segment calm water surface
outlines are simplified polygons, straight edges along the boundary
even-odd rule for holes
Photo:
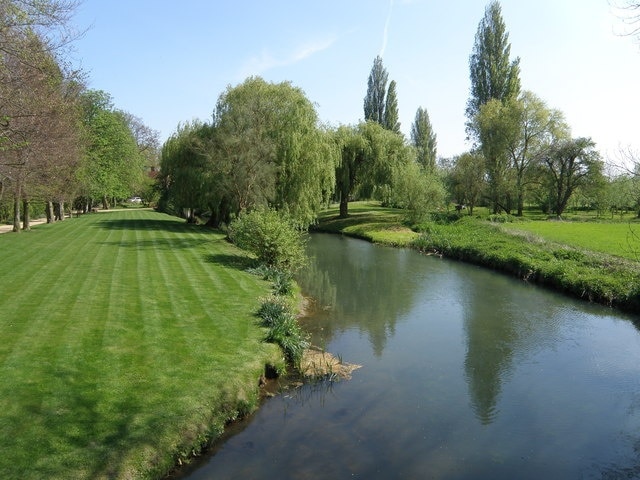
[[[308,242],[313,265],[300,280],[304,292],[316,300],[316,312],[304,321],[315,343],[342,357],[344,361],[363,365],[350,380],[309,385],[269,400],[202,464],[188,475],[189,479],[392,479],[587,479],[640,478],[640,335],[633,318],[602,307],[576,301],[480,268],[404,250],[387,248],[337,236],[317,234]]]

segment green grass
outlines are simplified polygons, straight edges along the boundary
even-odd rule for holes
[[[605,253],[635,260],[640,259],[640,224],[631,222],[573,222],[551,221],[534,221],[503,225],[509,231],[531,232],[553,242],[558,242],[593,251]]]
[[[0,437],[0,479],[108,478],[158,478],[205,441],[220,434],[226,422],[256,407],[258,378],[267,363],[281,362],[281,353],[274,345],[263,343],[265,331],[257,325],[255,314],[261,297],[269,291],[268,283],[244,271],[251,261],[219,234],[186,224],[181,220],[154,212],[133,209],[129,211],[94,214],[56,224],[39,226],[28,232],[1,235],[2,269],[0,273]]]
[[[346,235],[364,239],[372,242],[392,246],[409,246],[419,235],[402,223],[407,212],[399,209],[379,207],[379,202],[349,202],[349,217],[344,219],[339,218],[339,208],[335,206],[322,212],[319,218],[319,224],[313,228],[317,231],[332,233],[341,233]]]

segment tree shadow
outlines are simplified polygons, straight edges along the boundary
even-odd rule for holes
[[[225,254],[219,253],[221,254],[209,254],[204,257],[206,262],[218,265],[224,267],[244,271],[257,266],[257,262],[254,258],[244,255]]]
[[[96,223],[96,227],[108,230],[134,230],[157,231],[182,232],[196,231],[201,233],[206,231],[203,227],[196,225],[187,223],[183,220],[176,219],[168,216],[166,219],[146,218],[142,219],[126,218],[106,218]]]

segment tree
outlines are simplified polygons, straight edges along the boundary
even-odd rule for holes
[[[544,159],[550,191],[550,202],[553,206],[552,210],[559,219],[563,213],[570,198],[577,188],[588,185],[589,182],[598,181],[602,175],[603,164],[598,153],[595,149],[595,143],[589,138],[581,138],[562,140],[555,144]]]
[[[364,117],[365,121],[373,121],[385,126],[385,116],[386,92],[388,77],[388,73],[383,64],[381,56],[377,56],[374,61],[368,80],[367,92],[364,101]]]
[[[335,135],[336,141],[340,155],[340,161],[336,169],[336,191],[338,195],[340,204],[340,217],[344,218],[348,217],[348,203],[353,196],[358,195],[364,198],[371,198],[376,192],[380,192],[382,197],[391,198],[393,183],[394,170],[399,164],[407,162],[410,157],[409,150],[405,144],[402,136],[385,129],[378,122],[362,122],[356,126],[340,126]]]
[[[431,124],[427,110],[425,108],[419,107],[416,113],[415,119],[411,129],[411,141],[416,150],[418,163],[425,169],[430,172],[434,172],[436,167],[437,145],[437,140]]]
[[[407,210],[407,220],[414,224],[421,220],[435,207],[441,205],[444,198],[444,187],[440,178],[435,172],[426,170],[416,161],[412,159],[404,162],[397,162],[393,168],[393,175],[389,205]]]
[[[568,137],[569,129],[564,120],[561,112],[549,109],[541,99],[531,92],[526,91],[517,99],[511,98],[504,101],[493,99],[483,105],[477,115],[474,126],[481,142],[481,149],[485,157],[492,201],[495,214],[500,207],[508,211],[511,207],[509,200],[512,188],[516,204],[518,217],[523,215],[524,200],[528,185],[535,180],[535,165],[542,158],[549,147],[555,140]]]
[[[483,104],[474,119],[473,128],[477,133],[480,144],[480,150],[485,160],[485,169],[487,177],[488,191],[493,213],[496,214],[503,210],[507,213],[511,212],[513,200],[514,186],[514,173],[510,166],[509,144],[511,139],[517,136],[518,126],[516,110],[506,107],[499,99],[492,99]]]
[[[485,187],[485,160],[481,153],[477,152],[468,152],[459,156],[454,160],[454,164],[451,172],[453,193],[458,204],[467,206],[469,215],[473,215],[473,211]]]
[[[384,127],[389,130],[397,134],[401,134],[398,109],[398,103],[396,89],[396,84],[395,80],[392,80],[389,85],[385,100],[384,119]]]
[[[87,149],[84,162],[80,172],[80,176],[91,199],[97,198],[101,199],[104,208],[109,209],[111,199],[121,199],[130,196],[141,183],[144,172],[144,160],[138,149],[135,138],[128,126],[125,113],[114,109],[109,95],[100,91],[89,91],[84,94],[82,99],[83,109],[83,123],[86,134]]]
[[[79,143],[76,102],[77,92],[75,79],[65,72],[42,38],[31,29],[9,32],[2,30],[0,36],[11,36],[11,47],[0,56],[0,102],[3,114],[2,131],[0,135],[0,147],[4,152],[0,165],[0,175],[12,180],[14,203],[14,231],[20,231],[21,209],[23,214],[23,229],[29,229],[29,204],[32,198],[50,200],[52,196],[62,197],[61,189],[73,184],[69,170],[75,166],[79,155]]]
[[[195,121],[183,125],[179,125],[175,133],[164,143],[161,153],[161,175],[159,179],[163,189],[163,196],[162,203],[165,210],[174,212],[184,216],[189,223],[195,223],[197,211],[206,207],[207,192],[213,187],[208,181],[208,175],[211,169],[206,150],[206,143],[211,134],[211,126]],[[167,207],[171,204],[172,208]]]
[[[335,166],[337,159],[337,152],[325,131],[320,127],[316,111],[302,90],[286,82],[274,84],[252,76],[239,86],[229,88],[219,97],[214,122],[214,141],[212,145],[213,163],[226,165],[226,182],[234,212],[238,213],[262,205],[268,205],[289,214],[302,228],[314,222],[321,207],[327,203],[335,184]]]
[[[508,140],[508,150],[515,173],[515,188],[517,200],[517,216],[523,216],[524,200],[528,183],[535,180],[535,176],[531,174],[535,165],[545,154],[553,142],[569,136],[569,129],[560,110],[550,110],[541,99],[531,92],[525,91],[517,101],[512,99],[507,102],[505,107],[509,112],[506,117],[517,123],[512,136]]]
[[[504,102],[511,98],[516,98],[520,91],[519,66],[519,57],[512,61],[510,59],[510,51],[511,47],[508,41],[508,34],[501,13],[501,7],[499,1],[492,1],[486,8],[484,17],[479,24],[475,39],[473,51],[469,61],[471,86],[469,99],[467,105],[466,114],[469,121],[470,133],[475,134],[473,127],[473,119],[478,113],[481,106],[494,99]]]

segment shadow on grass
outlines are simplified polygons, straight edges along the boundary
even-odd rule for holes
[[[169,239],[160,239],[135,241],[121,241],[99,242],[97,244],[109,246],[128,248],[134,248],[140,250],[150,249],[167,250],[177,250],[194,248],[210,242],[210,240],[205,238],[194,239],[192,238],[171,238]]]
[[[96,227],[108,230],[134,230],[157,231],[166,231],[179,233],[182,232],[207,232],[208,230],[201,226],[186,223],[184,220],[179,220],[169,217],[166,219],[129,219],[125,218],[107,219],[101,220],[96,223]]]
[[[205,256],[205,260],[206,262],[215,264],[223,267],[236,269],[241,271],[245,271],[248,269],[256,266],[256,260],[247,256],[242,255],[224,254],[210,254]]]

